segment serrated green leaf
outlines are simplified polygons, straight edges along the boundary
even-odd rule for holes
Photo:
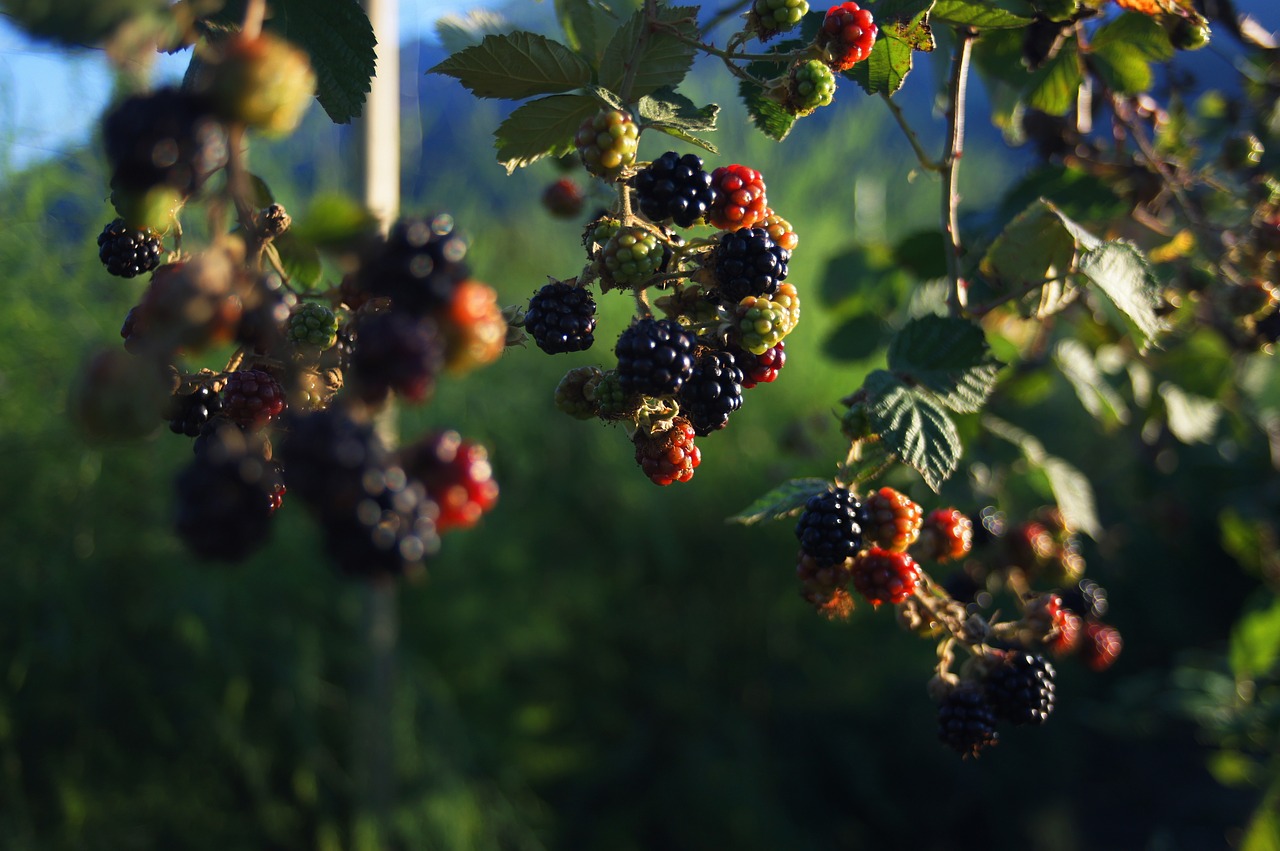
[[[980,410],[994,388],[1001,364],[992,355],[981,327],[967,320],[933,315],[921,317],[908,322],[893,338],[888,349],[888,366],[898,376],[928,389],[949,409],[962,413],[972,413]]]
[[[291,230],[272,240],[272,248],[277,252],[282,267],[289,278],[290,284],[298,289],[309,290],[320,284],[323,272],[321,257],[315,245],[301,238]]]
[[[1153,17],[1134,12],[1127,12],[1098,28],[1089,42],[1094,52],[1118,45],[1124,45],[1139,53],[1145,59],[1158,62],[1170,61],[1174,56],[1175,51],[1164,28]]]
[[[1088,413],[1100,421],[1114,423],[1127,423],[1129,418],[1129,411],[1124,401],[1103,375],[1097,364],[1093,354],[1082,342],[1074,338],[1066,338],[1058,343],[1054,350],[1054,359],[1062,373],[1074,389],[1078,398]]]
[[[713,103],[699,108],[692,100],[670,88],[663,88],[639,99],[636,110],[642,124],[652,126],[662,126],[679,128],[691,132],[709,132],[715,130],[719,106]]]
[[[593,65],[598,66],[609,41],[624,20],[639,8],[641,0],[611,0],[607,3],[596,0],[556,0],[555,6],[558,19],[568,44],[587,58]]]
[[[1032,22],[1036,10],[1021,0],[937,0],[929,14],[934,23],[945,23],[952,26],[967,27],[979,30],[987,29],[1020,28]]]
[[[359,243],[373,234],[378,226],[378,220],[368,209],[354,199],[338,194],[325,194],[314,197],[306,213],[296,219],[290,231],[299,239],[320,249],[343,249]]]
[[[343,124],[360,115],[376,66],[376,39],[365,11],[357,0],[278,0],[272,3],[272,15],[265,23],[265,28],[278,33],[307,51],[317,78],[317,100],[333,122]]]
[[[675,87],[682,81],[692,65],[696,49],[676,36],[671,29],[688,39],[696,39],[698,34],[697,7],[679,7],[659,6],[656,13],[658,21],[669,27],[661,30],[651,27],[644,10],[637,11],[615,32],[604,52],[600,65],[599,81],[602,86],[632,99],[669,87]],[[629,68],[633,75],[628,79]]]
[[[1223,407],[1215,400],[1189,393],[1182,388],[1169,382],[1159,384],[1158,391],[1165,404],[1166,418],[1170,432],[1183,444],[1206,443],[1212,440],[1223,413]]]
[[[980,271],[998,285],[993,288],[998,292],[1012,292],[1044,280],[1066,274],[1072,267],[1076,252],[1076,240],[1065,225],[1059,212],[1051,204],[1039,198],[1009,223],[989,247],[980,263]]]
[[[1049,454],[1039,440],[1024,430],[995,416],[984,415],[981,422],[987,432],[1015,445],[1029,463],[1043,472],[1068,529],[1083,532],[1096,540],[1101,532],[1101,525],[1098,519],[1093,489],[1087,477],[1067,461]]]
[[[480,44],[452,55],[427,71],[453,77],[478,97],[491,98],[521,99],[537,95],[565,92],[589,84],[592,80],[592,69],[584,59],[563,44],[534,33],[521,31],[504,35],[488,35]]]
[[[883,93],[891,96],[900,89],[913,64],[914,49],[910,43],[888,34],[882,34],[876,41],[869,56],[842,74],[854,81],[869,94]]]
[[[742,79],[739,83],[739,93],[753,124],[767,136],[775,141],[781,141],[786,138],[795,122],[795,117],[789,114],[781,105],[765,96],[764,90],[760,86]]]
[[[503,15],[483,9],[472,9],[463,14],[449,13],[442,16],[435,22],[435,32],[442,45],[449,54],[454,54],[481,43],[486,36],[508,34],[514,29],[514,25]]]
[[[1082,275],[1101,290],[1110,300],[1136,327],[1144,344],[1151,341],[1165,329],[1165,324],[1156,311],[1161,302],[1160,288],[1144,256],[1133,244],[1126,241],[1111,241],[1083,253],[1078,266]]]
[[[1095,48],[1091,54],[1091,62],[1109,88],[1121,94],[1137,94],[1147,91],[1153,83],[1153,73],[1149,63],[1139,48],[1124,42],[1113,42],[1101,48]]]
[[[927,21],[927,15],[934,5],[935,0],[883,0],[872,7],[881,37],[893,37],[923,52],[931,52],[936,46],[931,29]]]
[[[832,329],[822,344],[822,351],[828,357],[836,361],[855,362],[868,359],[877,353],[889,340],[888,326],[878,315],[870,313],[858,313],[848,318]]]
[[[1026,101],[1029,106],[1053,116],[1063,116],[1075,109],[1080,87],[1083,83],[1076,40],[1070,37],[1063,44],[1056,55],[1042,66],[1032,77],[1025,94]]]
[[[560,156],[573,150],[573,138],[581,124],[598,112],[598,104],[594,98],[584,95],[554,95],[528,102],[513,111],[494,133],[498,161],[504,165],[509,173],[546,156]]]
[[[1230,641],[1229,659],[1232,671],[1238,680],[1248,680],[1270,673],[1280,658],[1280,599],[1272,598],[1267,606],[1249,612],[1238,621],[1233,630]]]
[[[592,84],[584,87],[587,93],[591,95],[597,99],[603,107],[622,111],[626,111],[630,108],[617,94],[600,86]]]
[[[872,428],[893,455],[919,472],[932,490],[938,491],[943,483],[957,468],[961,452],[961,442],[954,423],[945,410],[935,399],[907,386],[897,375],[878,369],[868,375],[862,387],[868,394],[866,406]]]
[[[812,478],[804,478],[791,480],[773,489],[756,500],[740,513],[727,518],[727,522],[751,525],[768,520],[780,520],[799,513],[811,497],[822,493],[830,489],[831,483],[824,479]]]

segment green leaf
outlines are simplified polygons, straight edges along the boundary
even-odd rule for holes
[[[1133,244],[1126,241],[1111,241],[1087,251],[1081,256],[1079,267],[1081,274],[1104,293],[1110,300],[1136,327],[1144,344],[1150,342],[1165,329],[1165,324],[1156,311],[1162,300],[1159,286],[1144,256]]]
[[[486,36],[480,44],[452,55],[428,71],[456,78],[477,97],[521,99],[537,95],[564,92],[589,84],[592,80],[592,69],[585,60],[563,44],[534,33],[520,31],[511,34]]]
[[[264,26],[269,30],[275,31],[307,51],[317,78],[317,99],[332,121],[343,124],[360,115],[375,69],[376,39],[366,13],[357,0],[276,0],[272,5],[272,15]]]
[[[471,47],[478,46],[487,35],[500,35],[510,33],[514,28],[513,24],[501,14],[481,9],[471,9],[464,14],[450,13],[442,16],[436,21],[435,32],[442,45],[449,54],[454,54]]]
[[[509,173],[546,156],[560,156],[573,150],[573,138],[581,124],[598,111],[597,101],[587,95],[556,95],[531,101],[514,110],[495,132],[495,144],[498,161],[504,165]]]
[[[1021,0],[936,0],[929,17],[936,23],[944,23],[953,26],[986,29],[1019,28],[1031,23],[1035,15],[1035,9]]]
[[[742,79],[739,83],[739,93],[753,124],[767,136],[775,141],[782,141],[789,133],[796,119],[775,101],[765,96],[764,90],[760,86]]]
[[[637,111],[642,125],[656,129],[681,140],[698,146],[714,154],[718,152],[713,144],[694,135],[697,132],[707,132],[715,130],[719,106],[714,104],[699,107],[682,94],[667,88],[641,98],[637,104]]]
[[[1232,671],[1238,680],[1250,680],[1270,673],[1280,658],[1280,599],[1272,597],[1266,607],[1255,609],[1244,615],[1236,624],[1232,632],[1229,649],[1229,660]]]
[[[882,0],[872,8],[879,31],[879,37],[891,37],[910,45],[913,49],[931,53],[936,47],[931,29],[927,22],[927,17],[936,0]]]
[[[890,35],[878,37],[869,56],[842,75],[854,81],[869,94],[883,93],[891,96],[900,89],[913,64],[914,49],[912,44]]]
[[[1064,275],[1071,269],[1076,253],[1076,240],[1064,224],[1063,218],[1053,205],[1039,198],[1009,223],[990,246],[978,266],[982,274],[998,283],[996,292],[1013,292],[1047,279]]]
[[[893,455],[919,472],[932,490],[938,491],[943,483],[957,468],[961,452],[961,443],[956,427],[945,410],[934,398],[909,387],[897,376],[882,370],[877,370],[868,375],[862,388],[868,393],[866,405],[872,428]]]
[[[885,316],[894,309],[899,296],[911,290],[914,282],[894,260],[891,252],[882,245],[874,244],[851,247],[829,259],[818,287],[818,297],[829,308],[839,307],[843,313],[854,310]]]
[[[1150,88],[1153,82],[1153,75],[1150,64],[1138,47],[1122,41],[1114,41],[1100,48],[1095,45],[1091,55],[1091,62],[1110,88],[1121,94],[1136,94],[1144,92]]]
[[[1066,338],[1058,343],[1054,351],[1054,359],[1088,413],[1100,421],[1112,423],[1127,423],[1129,418],[1129,411],[1124,401],[1103,375],[1097,364],[1093,354],[1085,344],[1074,338]]]
[[[313,289],[321,282],[323,271],[320,255],[315,245],[305,240],[291,230],[272,240],[272,246],[277,252],[282,266],[289,278],[290,283],[295,287],[306,290]]]
[[[334,250],[348,248],[359,243],[374,233],[378,226],[378,220],[368,209],[354,199],[338,194],[326,194],[314,197],[306,214],[295,221],[290,231],[299,239],[320,249]]]
[[[982,426],[987,432],[1011,443],[1019,448],[1027,462],[1044,473],[1067,528],[1085,533],[1096,540],[1101,532],[1101,525],[1098,519],[1093,489],[1087,477],[1075,467],[1065,460],[1049,454],[1039,440],[1024,430],[993,415],[983,415]]]
[[[57,0],[4,0],[0,5],[6,19],[35,36],[52,40],[71,47],[96,44],[106,38],[121,25],[138,16],[168,13],[168,0]]]
[[[911,321],[896,334],[890,344],[888,354],[888,366],[898,377],[927,388],[949,409],[962,413],[972,413],[980,410],[994,388],[1001,364],[992,355],[981,327],[964,319],[936,316],[924,316]]]
[[[1175,51],[1165,30],[1154,17],[1134,12],[1127,12],[1097,29],[1090,42],[1093,52],[1109,49],[1117,45],[1123,45],[1135,51],[1148,61],[1165,62],[1174,58]]]
[[[1025,96],[1028,106],[1054,116],[1063,116],[1075,109],[1080,87],[1083,83],[1076,40],[1071,38],[1066,40],[1056,55],[1033,75]]]
[[[943,277],[947,274],[946,263],[947,246],[941,231],[934,229],[927,229],[910,234],[899,241],[893,248],[893,259],[896,264],[922,281]]]
[[[1170,431],[1180,442],[1187,444],[1211,442],[1223,413],[1222,406],[1215,400],[1195,395],[1170,382],[1165,382],[1159,385],[1158,391],[1165,404],[1167,423]]]
[[[815,478],[792,479],[776,487],[755,501],[740,513],[727,518],[727,522],[751,525],[768,520],[780,520],[799,513],[811,497],[822,493],[830,489],[831,485],[827,480]]]
[[[1274,781],[1262,802],[1254,812],[1240,845],[1240,851],[1278,851],[1280,847],[1280,806],[1280,781]]]
[[[632,100],[666,87],[674,87],[682,81],[692,65],[696,49],[669,31],[651,28],[643,9],[632,15],[623,26],[616,31],[607,46],[600,63],[599,82],[603,87],[622,94]],[[678,7],[658,6],[656,19],[686,38],[696,39],[698,34],[697,7]],[[627,88],[627,69],[634,70]]]
[[[1266,577],[1280,570],[1280,552],[1277,547],[1277,530],[1265,519],[1245,516],[1236,508],[1225,508],[1219,515],[1220,542],[1223,549],[1247,571],[1256,576]]]
[[[639,0],[612,0],[607,4],[598,0],[556,0],[555,5],[558,20],[570,46],[582,54],[594,65],[598,66],[608,43],[623,21],[641,6]]]
[[[822,344],[822,352],[835,361],[856,362],[868,359],[879,351],[889,340],[888,327],[880,316],[870,313],[858,313],[843,321],[832,330]]]
[[[250,186],[251,197],[252,203],[260,209],[269,206],[274,203],[274,196],[265,180],[258,175],[250,173],[247,176]]]

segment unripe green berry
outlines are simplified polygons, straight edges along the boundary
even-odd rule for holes
[[[287,334],[289,341],[296,345],[313,347],[321,351],[329,349],[336,344],[340,321],[334,311],[325,305],[314,302],[304,302],[297,307],[289,317]]]
[[[790,73],[786,105],[789,112],[797,116],[807,115],[819,107],[831,104],[836,87],[835,75],[825,63],[817,60],[810,60],[793,67]]]
[[[576,419],[585,420],[596,416],[597,405],[587,394],[587,388],[599,383],[603,372],[596,366],[586,366],[573,369],[566,373],[555,390],[555,404],[558,409]]]
[[[804,0],[755,0],[748,17],[748,25],[764,39],[795,27],[809,10],[809,4]]]
[[[663,259],[663,246],[652,232],[640,227],[627,227],[621,229],[610,238],[603,248],[602,259],[604,270],[615,283],[622,285],[633,285],[641,283],[658,271]]]
[[[615,181],[626,168],[634,164],[638,145],[638,128],[630,114],[619,110],[602,110],[581,125],[575,137],[575,145],[587,171],[596,176]]]

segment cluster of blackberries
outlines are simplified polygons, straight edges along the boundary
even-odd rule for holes
[[[964,756],[976,756],[984,749],[998,742],[997,722],[1001,721],[1016,725],[1042,725],[1054,708],[1056,699],[1055,668],[1043,656],[1020,649],[992,650],[984,660],[986,671],[980,680],[964,682],[953,689],[940,701],[938,712],[938,734],[941,741]]]
[[[775,380],[786,359],[783,338],[797,325],[800,301],[793,286],[784,284],[796,236],[789,224],[769,208],[760,172],[735,164],[706,172],[699,156],[669,151],[651,162],[632,169],[629,123],[614,116],[585,125],[581,140],[591,151],[582,154],[592,173],[615,181],[623,194],[634,193],[635,205],[620,201],[615,212],[604,211],[588,226],[583,238],[591,264],[580,277],[548,283],[532,294],[522,325],[539,348],[551,355],[589,350],[596,338],[596,303],[588,286],[598,278],[602,290],[631,288],[643,304],[645,289],[669,291],[655,303],[665,316],[655,317],[646,309],[620,334],[614,349],[616,369],[570,370],[555,392],[558,407],[576,418],[631,419],[638,462],[657,484],[688,480],[701,455],[692,446],[693,439],[723,428],[743,403],[743,390]],[[686,239],[670,230],[703,225],[721,228],[719,237]],[[679,473],[650,461],[665,451],[678,460]],[[616,172],[602,173],[599,163],[615,163]]]

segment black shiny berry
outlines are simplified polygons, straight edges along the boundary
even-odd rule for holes
[[[118,277],[131,278],[154,269],[160,264],[163,248],[160,236],[152,230],[128,228],[120,217],[107,225],[98,237],[99,257],[109,273]]]
[[[834,565],[854,556],[863,548],[865,527],[867,522],[866,510],[852,492],[844,488],[836,488],[810,497],[796,527],[796,536],[800,540],[802,552],[822,565]]]
[[[376,249],[361,271],[359,289],[373,295],[391,298],[393,309],[417,316],[447,309],[456,288],[469,274],[465,261],[469,243],[455,229],[453,218],[445,213],[425,218],[403,218],[394,225],[385,242]]]
[[[525,319],[525,327],[540,349],[550,354],[574,352],[590,348],[594,341],[593,333],[596,325],[596,303],[587,289],[560,282],[553,282],[544,286],[531,297]]]
[[[205,425],[215,416],[222,411],[222,402],[220,397],[209,385],[200,385],[194,392],[186,394],[175,394],[171,399],[167,414],[170,430],[176,434],[183,434],[189,437],[197,437]]]
[[[621,335],[615,348],[618,364],[617,371],[620,385],[624,394],[638,393],[650,396],[663,396],[677,393],[693,374],[694,366],[693,351],[696,341],[695,336],[672,319],[642,319],[632,325]]]
[[[960,686],[950,693],[940,704],[938,714],[938,734],[941,741],[965,757],[976,756],[984,749],[998,743],[998,735],[994,730],[996,718],[981,689],[974,684]]]
[[[776,293],[779,283],[787,277],[790,252],[774,243],[767,230],[763,228],[745,228],[723,235],[714,255],[714,273],[717,286],[725,301],[735,304],[748,296],[769,296]]]
[[[1016,725],[1029,724],[1043,724],[1055,706],[1055,667],[1043,657],[1019,650],[1006,651],[1003,660],[989,671],[983,681],[986,698],[997,717]]]
[[[690,420],[696,435],[704,436],[727,425],[730,414],[742,407],[743,395],[743,376],[735,361],[734,355],[727,351],[710,351],[698,358],[692,376],[680,391],[679,398],[682,413]]]
[[[706,217],[716,198],[716,192],[709,174],[703,170],[703,161],[694,154],[679,155],[673,151],[668,151],[636,175],[635,182],[641,212],[653,222],[672,221],[680,227],[690,227]]]

